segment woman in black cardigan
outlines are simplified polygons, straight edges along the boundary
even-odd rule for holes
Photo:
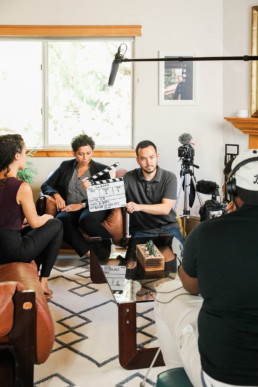
[[[64,240],[72,246],[81,257],[85,255],[89,250],[90,246],[82,235],[78,227],[85,231],[89,236],[99,236],[105,238],[110,238],[110,233],[100,224],[107,216],[109,211],[104,211],[90,212],[87,203],[87,192],[82,186],[82,179],[88,178],[100,171],[104,169],[106,165],[96,162],[92,158],[93,152],[95,145],[93,139],[85,134],[81,134],[73,139],[71,145],[75,159],[64,161],[42,185],[41,188],[43,193],[51,196],[55,199],[58,212],[57,217],[63,222],[64,232]],[[110,178],[109,172],[101,176],[101,180]]]

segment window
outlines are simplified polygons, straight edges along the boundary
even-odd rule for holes
[[[113,88],[108,88],[107,83],[113,59],[119,45],[125,41],[128,47],[127,54],[131,58],[133,42],[132,38],[88,38],[26,39],[9,39],[0,40],[0,53],[1,57],[0,66],[0,127],[13,129],[22,134],[28,147],[59,148],[57,147],[70,148],[71,138],[78,134],[84,132],[92,136],[99,148],[130,148],[132,144],[132,68],[131,63],[124,63],[119,66],[118,78]]]

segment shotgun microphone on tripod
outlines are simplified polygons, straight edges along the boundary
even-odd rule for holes
[[[214,194],[217,189],[218,189],[218,184],[217,186],[216,182],[210,181],[201,180],[197,182],[196,186],[196,190],[201,193],[206,194]]]
[[[187,133],[182,133],[184,134],[180,135],[178,139],[181,144],[182,144],[178,149],[178,157],[184,161],[182,162],[188,163],[192,166],[198,168],[200,167],[194,164],[193,165],[194,153],[195,155],[194,149],[190,142],[192,139],[192,138],[191,134]]]
[[[191,143],[189,142],[193,139],[192,138],[191,134],[187,133],[184,133],[178,137],[180,138],[178,139],[180,143],[184,145],[189,144]]]

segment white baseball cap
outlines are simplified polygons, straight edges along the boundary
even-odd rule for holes
[[[258,205],[258,149],[250,149],[247,151],[242,153],[236,157],[232,164],[232,174],[235,176],[237,189],[237,194],[244,202],[252,204]],[[236,170],[234,173],[234,168]]]

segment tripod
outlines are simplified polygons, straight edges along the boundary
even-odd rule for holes
[[[178,188],[177,194],[177,198],[174,207],[174,211],[176,211],[180,195],[182,189],[183,187],[184,193],[184,204],[183,215],[179,217],[184,217],[183,224],[183,237],[185,237],[185,229],[186,223],[185,219],[189,219],[190,217],[190,190],[191,184],[192,184],[197,195],[200,205],[201,206],[203,205],[202,200],[199,193],[196,189],[196,180],[195,178],[193,169],[190,168],[193,167],[199,168],[200,167],[194,164],[190,158],[184,159],[183,157],[182,162],[180,174],[180,182]]]

